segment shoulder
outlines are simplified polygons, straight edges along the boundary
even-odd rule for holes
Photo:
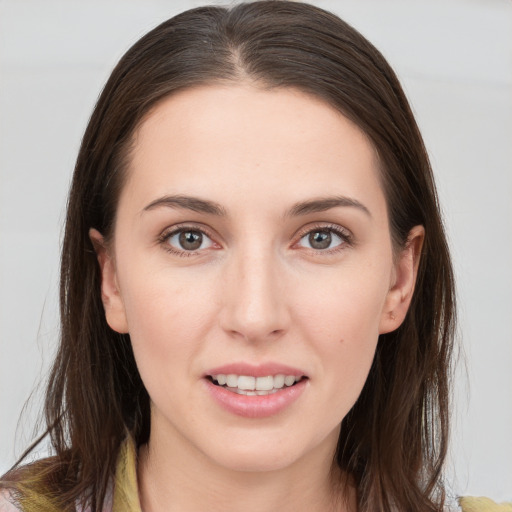
[[[62,512],[65,507],[61,502],[62,494],[61,490],[62,470],[63,466],[56,457],[48,457],[15,468],[4,475],[0,475],[0,512]],[[129,438],[123,442],[120,448],[115,474],[111,478],[105,493],[102,512],[111,512],[115,510],[126,512],[140,512],[137,488],[136,465],[136,450],[133,440]],[[74,500],[72,509],[77,512],[92,512],[90,501],[91,492],[81,492],[76,497],[70,493],[70,500]],[[117,507],[113,507],[115,500]]]
[[[13,505],[11,499],[10,494],[9,492],[4,490],[0,490],[0,512],[18,512],[22,509],[20,509]]]
[[[459,502],[462,512],[512,512],[512,503],[497,503],[488,498],[482,497],[460,497]]]
[[[11,494],[8,490],[0,489],[0,512],[24,512],[26,507],[14,504],[15,502]],[[44,498],[39,499],[36,497],[32,497],[26,505],[29,511],[40,512],[56,512],[61,510],[60,507],[57,507],[44,499]],[[111,489],[107,494],[103,510],[103,512],[112,512],[112,500]],[[84,508],[80,506],[77,501],[75,512],[91,512],[91,508],[87,506]]]

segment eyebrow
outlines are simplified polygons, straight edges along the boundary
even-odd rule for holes
[[[362,203],[355,199],[343,196],[334,196],[330,197],[324,197],[320,198],[297,203],[292,207],[287,215],[294,216],[299,216],[326,211],[338,207],[352,207],[360,210],[370,217],[372,216],[368,208]]]
[[[153,201],[144,208],[143,212],[152,210],[161,207],[166,207],[191,210],[196,212],[209,214],[219,216],[226,216],[226,210],[220,205],[212,201],[184,195],[167,195]]]
[[[167,195],[153,201],[142,210],[142,213],[148,211],[161,207],[165,207],[181,209],[186,209],[197,212],[223,217],[227,215],[225,208],[219,204],[215,202],[191,196],[181,195]],[[323,212],[338,207],[352,207],[360,210],[371,218],[371,214],[367,207],[355,199],[343,196],[333,196],[320,198],[299,202],[292,206],[285,216],[302,216],[314,213]]]

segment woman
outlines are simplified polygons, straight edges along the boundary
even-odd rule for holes
[[[83,139],[70,192],[62,257],[61,292],[61,343],[46,395],[46,422],[56,457],[13,469],[3,480],[4,504],[26,511],[83,509],[98,510],[301,510],[444,510],[442,475],[448,428],[448,381],[455,315],[453,276],[429,163],[418,129],[396,77],[378,51],[351,27],[327,12],[302,3],[258,2],[227,9],[209,7],[188,11],[160,25],[132,47],[116,67],[99,100]]]

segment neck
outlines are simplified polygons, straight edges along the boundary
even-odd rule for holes
[[[143,512],[189,512],[206,509],[212,512],[231,512],[243,510],[247,512],[307,512],[346,512],[356,510],[354,488],[348,485],[344,486],[339,485],[342,475],[340,471],[332,472],[331,463],[333,454],[332,442],[328,442],[313,454],[307,454],[287,467],[269,471],[239,471],[220,466],[186,442],[181,442],[152,434],[149,443],[141,447],[139,454],[138,475],[141,504]]]

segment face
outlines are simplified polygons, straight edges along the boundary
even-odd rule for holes
[[[171,96],[156,107],[137,130],[133,154],[119,202],[113,242],[105,248],[100,234],[91,229],[91,236],[96,245],[103,276],[102,290],[107,320],[114,331],[129,332],[140,374],[152,401],[151,440],[166,439],[224,468],[257,471],[281,469],[315,457],[332,458],[341,422],[359,396],[371,366],[379,334],[395,329],[403,319],[412,293],[421,230],[414,234],[409,249],[393,254],[385,198],[380,183],[376,154],[367,138],[352,122],[318,99],[292,89],[262,90],[249,85],[218,86],[190,89]]]

